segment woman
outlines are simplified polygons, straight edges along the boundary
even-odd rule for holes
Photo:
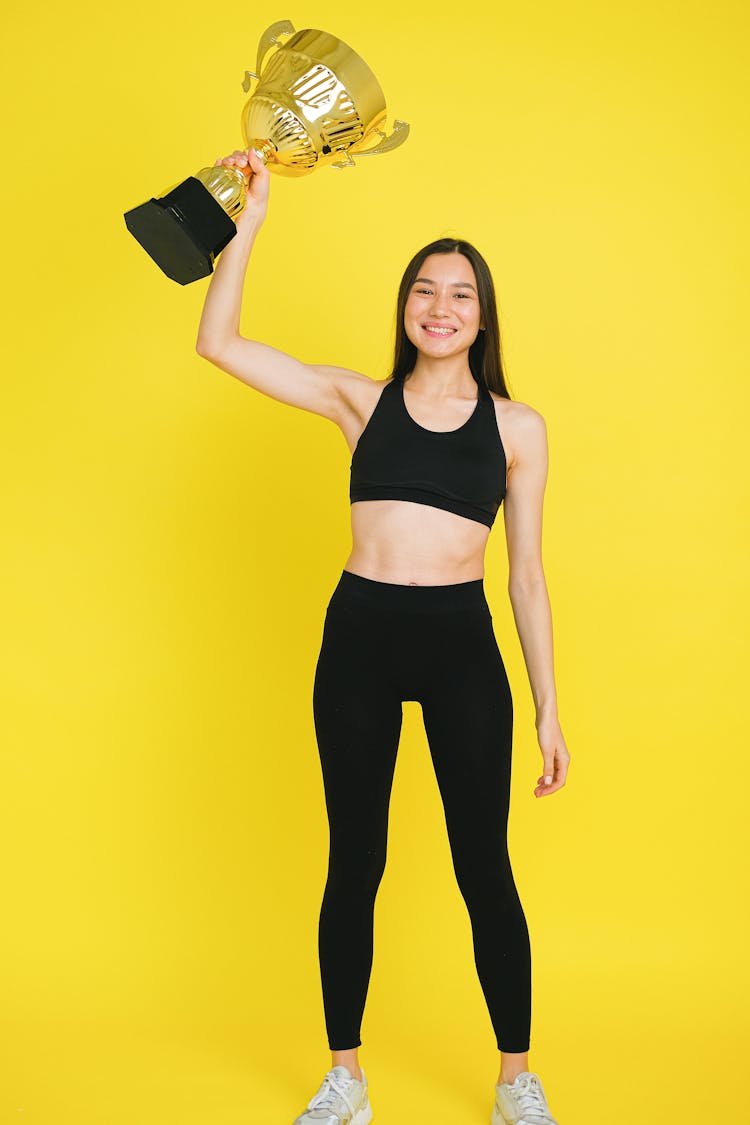
[[[198,353],[252,387],[280,401],[327,417],[340,427],[353,453],[351,471],[352,550],[328,605],[312,698],[330,832],[329,870],[319,919],[319,954],[331,1068],[294,1125],[366,1125],[372,1118],[367,1079],[359,1063],[360,1027],[372,965],[374,900],[385,865],[388,805],[405,700],[419,700],[443,804],[456,877],[470,915],[476,966],[501,1054],[492,1125],[555,1125],[538,1075],[528,1070],[531,994],[530,939],[507,853],[513,703],[483,587],[483,556],[490,529],[503,501],[510,567],[509,592],[536,707],[536,729],[545,767],[534,795],[551,795],[565,784],[569,759],[557,716],[550,607],[541,561],[542,502],[548,470],[545,421],[532,407],[510,400],[504,381],[494,290],[489,270],[474,246],[447,238],[422,249],[407,267],[399,290],[395,367],[387,382],[339,367],[306,364],[239,333],[242,286],[251,248],[267,211],[270,174],[254,149],[215,162],[241,167],[249,183],[237,235],[222,253],[207,292],[197,343]]]

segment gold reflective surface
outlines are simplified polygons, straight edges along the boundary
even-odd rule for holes
[[[222,165],[200,169],[195,175],[220,204],[231,219],[243,210],[245,203],[245,188],[248,181],[238,168]]]
[[[246,71],[242,89],[248,92],[256,85],[240,114],[244,149],[257,148],[271,172],[291,177],[302,177],[324,166],[339,168],[355,166],[354,155],[374,155],[392,151],[406,140],[410,126],[395,118],[390,135],[383,131],[387,113],[384,94],[372,70],[347,44],[326,32],[310,28],[297,32],[289,21],[283,20],[270,25],[260,37],[255,72]],[[196,175],[232,218],[244,208],[246,177],[237,169],[221,166],[201,169]]]

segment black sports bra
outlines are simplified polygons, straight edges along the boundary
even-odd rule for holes
[[[353,453],[350,469],[350,502],[380,499],[398,499],[427,505],[449,511],[492,527],[506,491],[506,456],[497,424],[494,401],[484,382],[479,382],[476,408],[464,424],[451,431],[433,431],[422,426],[409,415],[403,396],[403,379],[394,379],[386,384]]]

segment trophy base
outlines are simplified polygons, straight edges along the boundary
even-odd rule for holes
[[[202,183],[194,177],[190,177],[161,198],[154,198],[123,214],[127,228],[154,261],[168,277],[182,285],[188,284],[213,272],[214,259],[236,234],[236,225]]]

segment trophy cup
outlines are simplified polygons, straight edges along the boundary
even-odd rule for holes
[[[270,171],[289,177],[306,176],[325,164],[338,169],[356,165],[352,155],[372,155],[392,151],[406,140],[410,126],[395,118],[390,136],[383,131],[386,115],[385,97],[375,76],[363,60],[341,40],[321,30],[307,29],[297,32],[287,19],[270,25],[260,37],[255,72],[246,71],[242,86],[248,93],[254,81],[258,84],[242,110],[241,127],[245,150],[254,146]],[[233,218],[244,209],[249,169],[219,165],[203,168],[165,193],[124,213],[126,227],[167,276],[183,285],[210,274],[216,257],[237,232]],[[262,70],[270,47],[278,48]]]

